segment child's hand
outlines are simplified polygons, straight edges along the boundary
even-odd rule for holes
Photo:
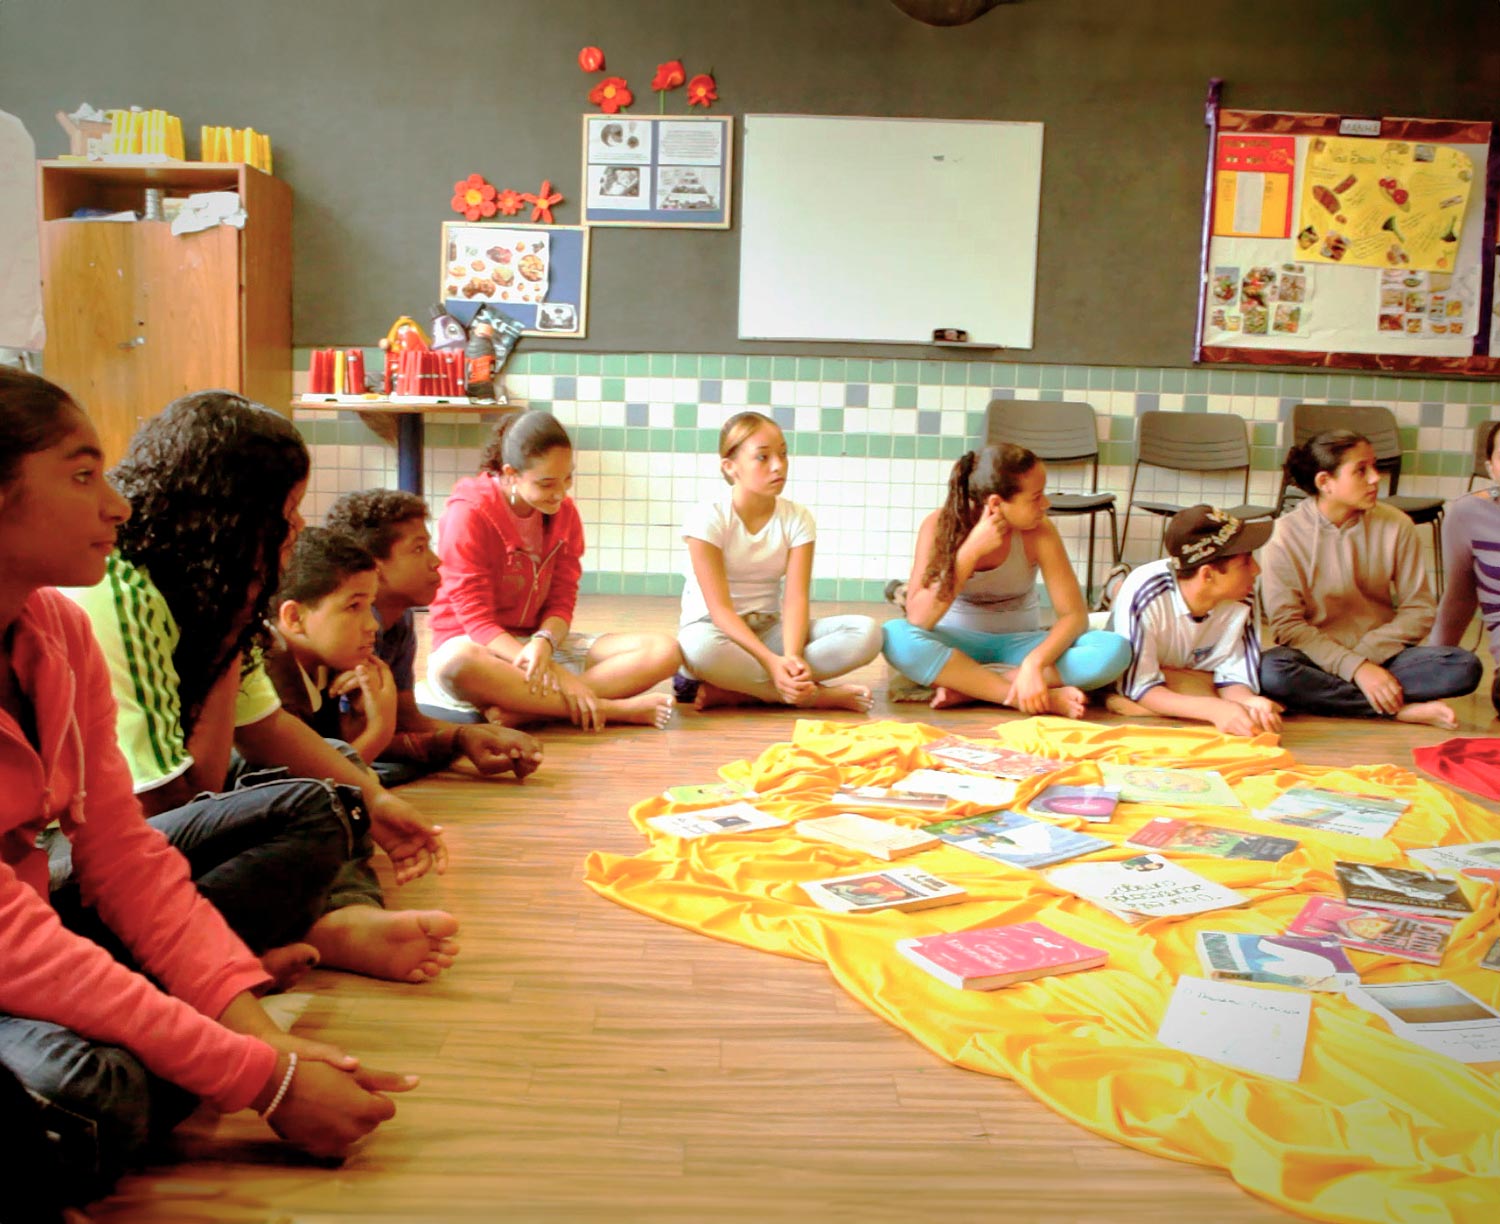
[[[392,670],[383,660],[373,657],[353,670],[359,693],[360,707],[366,721],[367,729],[380,732],[394,731],[397,719],[397,692]]]
[[[368,803],[372,838],[387,854],[395,870],[396,883],[400,885],[416,880],[433,868],[440,875],[445,872],[448,859],[441,826],[431,824],[411,805],[390,792],[382,789]]]
[[[459,725],[454,740],[455,751],[468,759],[483,776],[513,770],[519,781],[541,766],[543,752],[541,742],[521,731],[495,724]]]
[[[1257,734],[1258,728],[1247,709],[1239,703],[1225,699],[1218,699],[1218,706],[1212,720],[1216,728],[1222,733],[1248,737]]]
[[[1253,695],[1242,699],[1239,703],[1246,711],[1255,727],[1261,731],[1275,733],[1280,732],[1282,728],[1281,715],[1285,708],[1279,703],[1262,695]]]
[[[605,720],[599,708],[597,695],[578,676],[564,669],[554,667],[553,671],[558,689],[566,704],[570,721],[581,729],[589,731],[603,730]]]
[[[1405,705],[1404,692],[1399,681],[1386,669],[1370,661],[1365,661],[1359,667],[1352,678],[1376,711],[1387,716],[1394,716]]]
[[[416,1078],[370,1069],[353,1071],[339,1070],[324,1062],[313,1060],[301,1061],[301,1055],[286,1095],[268,1122],[279,1137],[318,1157],[341,1157],[352,1144],[393,1116],[396,1109],[385,1093],[407,1091],[416,1086]]]
[[[559,687],[553,666],[553,646],[548,638],[533,636],[525,644],[512,661],[525,677],[532,692],[537,693],[551,692]]]
[[[1025,713],[1039,715],[1050,713],[1049,690],[1041,667],[1028,657],[1016,669],[1012,682],[1009,704]]]
[[[1010,529],[998,506],[987,505],[974,525],[970,530],[962,546],[975,561],[998,550],[1004,542]]]
[[[794,705],[811,693],[815,683],[804,661],[795,657],[777,656],[768,665],[768,671],[773,684],[785,702]]]

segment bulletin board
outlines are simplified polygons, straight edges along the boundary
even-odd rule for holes
[[[559,339],[582,339],[586,336],[590,241],[587,227],[503,222],[444,222],[439,296],[448,312],[467,326],[482,304],[520,321],[527,334]]]
[[[1351,118],[1328,114],[1218,110],[1210,105],[1211,141],[1204,216],[1205,243],[1196,358],[1200,361],[1404,370],[1494,376],[1500,367],[1490,345],[1495,284],[1496,186],[1490,123],[1401,118]]]
[[[583,115],[581,192],[584,223],[589,225],[729,229],[733,180],[733,122],[730,116],[636,116],[596,113]]]
[[[962,329],[974,348],[1030,349],[1033,342],[1043,127],[1036,123],[761,114],[744,117],[738,334],[741,338],[931,344],[935,328]]]

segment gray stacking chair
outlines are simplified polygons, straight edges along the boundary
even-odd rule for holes
[[[1242,519],[1275,518],[1278,512],[1275,507],[1248,503],[1251,458],[1248,431],[1244,419],[1234,414],[1155,411],[1141,413],[1137,419],[1136,455],[1132,469],[1128,502],[1120,544],[1122,551],[1128,536],[1131,512],[1137,508],[1161,518],[1163,537],[1167,521],[1185,506],[1181,503],[1136,499],[1135,494],[1140,467],[1145,466],[1180,472],[1243,472],[1242,503],[1220,509]]]
[[[986,421],[986,444],[1012,443],[1030,450],[1049,465],[1086,464],[1090,467],[1090,491],[1086,493],[1049,493],[1050,515],[1060,517],[1089,516],[1089,535],[1087,562],[1086,602],[1092,607],[1097,515],[1108,514],[1112,562],[1120,560],[1114,493],[1098,491],[1099,447],[1095,411],[1088,403],[1065,401],[1028,401],[995,399],[988,405]]]

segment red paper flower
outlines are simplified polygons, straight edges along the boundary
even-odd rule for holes
[[[496,211],[496,189],[476,173],[454,184],[451,207],[470,221],[476,221],[483,217],[492,217]]]
[[[526,199],[521,194],[511,189],[507,188],[498,193],[495,202],[496,207],[499,212],[507,216],[512,216],[520,211]]]
[[[598,72],[604,68],[605,60],[604,54],[601,49],[595,46],[585,46],[578,54],[578,62],[581,70],[587,73]]]
[[[624,79],[619,77],[607,77],[596,85],[590,92],[588,96],[590,102],[598,106],[602,112],[610,114],[616,113],[621,109],[630,106],[634,100],[633,95]]]
[[[550,180],[544,180],[538,193],[525,193],[521,199],[534,205],[530,216],[533,222],[541,221],[549,224],[554,223],[551,206],[563,202],[564,197],[559,193],[553,193]]]
[[[682,86],[686,80],[684,66],[680,60],[672,60],[658,65],[651,86],[654,91],[667,91]]]
[[[689,105],[700,105],[706,108],[718,99],[715,80],[711,74],[696,74],[687,84],[688,101]]]

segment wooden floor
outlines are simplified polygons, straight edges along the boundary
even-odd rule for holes
[[[314,996],[298,1031],[346,1045],[368,1062],[422,1075],[422,1088],[400,1100],[400,1113],[336,1170],[316,1166],[277,1144],[252,1116],[196,1118],[179,1132],[174,1160],[129,1180],[90,1215],[115,1224],[241,1221],[682,1221],[1077,1221],[1154,1224],[1165,1218],[1231,1224],[1289,1217],[1239,1190],[1222,1172],[1156,1159],[1093,1136],[1042,1107],[1009,1082],[952,1068],[845,997],[822,967],[744,949],[658,923],[600,899],[579,883],[588,851],[637,852],[643,842],[625,817],[629,804],[673,784],[711,779],[718,764],[750,755],[789,735],[793,716],[783,711],[680,712],[667,732],[630,728],[595,736],[549,728],[544,768],[523,785],[440,776],[403,792],[449,829],[450,873],[393,893],[393,904],[448,907],[463,920],[464,952],[456,968],[427,988],[389,985],[340,974],[315,973],[306,989]],[[1296,719],[1283,739],[1298,757],[1313,763],[1410,762],[1410,747],[1447,738],[1445,733],[1389,723]],[[578,625],[672,629],[675,599],[586,598]],[[883,662],[857,677],[880,689],[874,716],[922,721],[977,735],[1005,716],[992,709],[931,710],[885,703]],[[1465,734],[1496,734],[1487,682],[1459,705]],[[890,608],[847,604],[818,611],[864,611],[885,619]]]

